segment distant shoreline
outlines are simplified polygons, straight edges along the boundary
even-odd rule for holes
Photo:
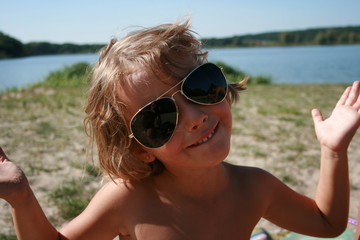
[[[244,72],[244,75],[250,75],[253,79],[257,76],[271,77],[274,84],[285,83],[292,83],[296,84],[307,83],[346,83],[360,78],[360,70],[357,63],[360,61],[360,44],[358,45],[316,46],[276,47],[229,48],[203,49],[209,52],[208,61],[215,62],[222,62],[236,69]],[[98,54],[91,53],[89,54],[63,54],[39,56],[32,56],[21,58],[6,59],[0,60],[0,89],[21,88],[28,85],[42,80],[50,73],[79,62],[85,62],[91,65],[98,61]]]
[[[230,37],[218,38],[200,38],[205,48],[223,48],[246,47],[290,46],[331,45],[347,45],[360,44],[360,26],[348,26],[344,27],[340,27],[318,28],[302,30],[270,32],[256,34],[238,35]],[[66,54],[85,53],[95,53],[107,44],[85,44],[63,43],[61,44],[42,41],[36,42],[23,43],[19,40],[13,37],[0,32],[0,59],[42,55]]]

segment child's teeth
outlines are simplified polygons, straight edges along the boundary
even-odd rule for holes
[[[207,142],[211,137],[212,139],[212,137],[214,133],[214,132],[213,130],[210,134],[210,135],[196,143],[195,145],[197,145]]]

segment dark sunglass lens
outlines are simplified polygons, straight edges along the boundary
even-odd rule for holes
[[[206,104],[210,104],[217,103],[221,101],[225,98],[227,90],[227,83],[225,78],[220,68],[213,64],[208,63],[203,65],[190,74],[183,84],[183,91],[186,96],[190,99],[198,103]]]
[[[165,144],[171,137],[173,133],[176,126],[177,118],[177,111],[176,106],[172,99],[168,98],[162,98],[158,100],[151,103],[141,110],[133,119],[131,123],[131,128],[135,138],[145,146],[151,148],[156,148],[161,146]]]

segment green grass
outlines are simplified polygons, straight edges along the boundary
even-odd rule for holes
[[[58,186],[51,191],[48,196],[50,201],[58,208],[59,217],[65,220],[70,220],[74,218],[80,214],[84,210],[94,193],[94,190],[89,190],[84,187],[91,179],[80,179],[68,180],[63,182]]]
[[[16,235],[10,235],[0,234],[0,240],[17,240],[17,239]]]
[[[53,134],[57,133],[56,132],[56,128],[49,122],[41,122],[37,124],[37,126],[36,133],[40,135],[47,136]]]
[[[249,75],[248,74],[229,65],[223,62],[219,61],[214,63],[221,67],[225,75],[227,80],[230,82],[239,82]],[[251,76],[250,80],[248,82],[249,85],[266,84],[270,84],[274,81],[273,80],[271,76],[257,75],[259,76]]]
[[[81,62],[64,68],[57,71],[54,71],[49,74],[44,81],[34,85],[35,87],[38,86],[43,86],[56,88],[61,87],[71,88],[76,87],[80,87],[84,86],[88,83],[90,75],[89,76],[90,70],[90,66],[86,63]]]

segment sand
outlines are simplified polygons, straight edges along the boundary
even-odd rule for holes
[[[0,146],[4,148],[11,160],[23,168],[27,175],[32,188],[47,216],[59,228],[67,221],[58,217],[58,208],[49,199],[49,192],[58,187],[63,183],[72,179],[85,182],[87,188],[97,190],[102,184],[101,178],[91,178],[90,182],[86,180],[88,175],[83,166],[90,161],[86,159],[87,137],[82,127],[83,112],[82,114],[81,104],[51,108],[46,103],[32,102],[26,104],[16,103],[14,109],[2,107],[0,114]],[[258,95],[264,90],[254,88],[254,95],[246,94],[243,101],[234,108],[234,134],[232,138],[232,149],[227,161],[234,164],[256,166],[267,170],[296,190],[310,197],[314,196],[319,175],[319,146],[315,137],[310,112],[311,108],[306,105],[297,105],[301,112],[293,112],[282,114],[263,113],[260,107],[274,104],[268,102],[271,97]],[[355,218],[357,214],[357,208],[360,204],[360,150],[359,146],[360,138],[357,133],[349,149],[349,167],[351,186],[350,216]],[[0,234],[10,234],[14,233],[8,204],[4,200],[0,200]],[[281,228],[261,219],[259,225],[271,231],[281,231]],[[22,98],[15,94],[11,94],[6,97],[2,97],[1,101],[6,101],[10,98]],[[52,98],[55,93],[46,91],[35,94],[49,94]],[[300,123],[295,119],[306,119]],[[303,96],[305,103],[309,96]],[[308,101],[316,103],[317,98]],[[338,93],[339,86],[334,91]],[[304,91],[300,89],[299,94]],[[44,128],[49,130],[43,132]]]

